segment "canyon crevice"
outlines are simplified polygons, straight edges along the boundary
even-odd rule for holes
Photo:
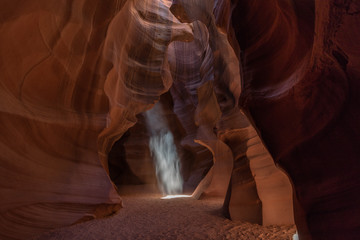
[[[17,0],[12,2],[0,2],[0,186],[0,239],[28,239],[49,230],[121,213],[123,205],[117,187],[124,185],[157,184],[156,172],[149,146],[151,124],[146,122],[146,112],[155,106],[163,108],[160,112],[170,131],[180,159],[184,191],[200,200],[215,197],[224,199],[223,214],[231,219],[266,225],[296,224],[300,239],[356,239],[360,233],[360,175],[359,122],[360,30],[360,4],[353,0],[278,0],[270,1],[250,0],[114,0],[34,1]]]

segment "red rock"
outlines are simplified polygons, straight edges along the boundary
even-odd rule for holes
[[[291,179],[295,190],[295,219],[299,232],[300,239],[357,239],[358,235],[360,210],[354,202],[359,202],[359,175],[360,165],[358,160],[359,152],[355,143],[359,142],[359,133],[357,125],[359,121],[357,89],[359,60],[356,53],[359,48],[353,44],[359,40],[358,28],[354,26],[359,23],[359,4],[354,1],[330,1],[294,1],[290,4],[282,1],[269,1],[266,6],[260,1],[238,1],[232,16],[232,20],[240,46],[244,52],[244,88],[241,105],[253,121],[260,135],[276,163],[285,170]]]
[[[224,199],[224,210],[231,219],[268,225],[297,223],[300,239],[356,239],[358,235],[360,210],[359,147],[359,87],[360,49],[358,45],[360,34],[358,30],[360,5],[353,0],[332,0],[252,1],[148,0],[96,1],[78,0],[70,2],[48,1],[19,1],[0,3],[0,133],[0,238],[26,239],[47,230],[108,215],[120,210],[122,202],[114,184],[147,184],[156,182],[148,145],[149,137],[142,114],[160,100],[164,110],[163,118],[167,121],[180,157],[187,192],[193,190],[196,197],[220,197]]]

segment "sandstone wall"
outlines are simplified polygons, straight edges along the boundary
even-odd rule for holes
[[[256,127],[276,163],[286,171],[292,180],[295,190],[295,218],[300,234],[300,239],[357,239],[359,226],[358,218],[360,209],[355,202],[359,202],[359,153],[357,144],[360,136],[358,131],[359,113],[358,103],[359,73],[359,47],[354,43],[359,41],[359,3],[355,1],[268,1],[265,6],[262,1],[237,1],[232,17],[232,22],[236,32],[236,36],[244,55],[244,88],[241,100],[241,105]]]

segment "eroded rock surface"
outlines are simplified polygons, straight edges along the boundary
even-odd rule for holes
[[[224,208],[231,219],[263,224],[289,224],[293,222],[291,182],[294,188],[295,219],[301,239],[354,239],[358,236],[360,209],[359,147],[359,85],[360,51],[358,45],[360,34],[358,30],[360,5],[356,1],[346,0],[233,1],[223,0],[206,1],[194,0],[108,0],[34,1],[0,2],[0,151],[0,237],[6,239],[25,239],[47,230],[111,214],[119,210],[122,202],[114,184],[132,183],[137,184],[156,182],[148,149],[147,132],[142,114],[160,100],[183,162],[182,171],[189,189],[196,189],[193,195],[200,198],[213,196],[225,198]]]
[[[191,25],[182,24],[170,13],[168,1],[78,1],[70,2],[46,1],[32,2],[22,1],[1,3],[1,88],[1,162],[0,235],[2,239],[26,239],[43,231],[110,214],[119,209],[121,205],[121,200],[107,174],[107,155],[113,143],[131,126],[135,123],[135,115],[154,104],[158,97],[170,87],[171,79],[162,76],[166,68],[162,65],[167,45],[174,40],[190,40],[192,36]],[[149,84],[144,85],[145,78]]]
[[[294,185],[296,198],[295,217],[300,239],[358,239],[360,208],[355,202],[359,202],[359,150],[357,146],[360,138],[358,129],[359,115],[359,98],[357,92],[359,88],[359,47],[354,43],[359,41],[359,3],[355,1],[330,1],[268,1],[265,6],[263,1],[238,1],[232,16],[232,20],[236,35],[244,54],[244,89],[241,103],[259,131],[260,135],[274,159],[289,175]]]
[[[103,5],[100,1],[77,1],[73,3],[66,1],[41,1],[35,2],[18,1],[14,2],[1,2],[0,75],[1,82],[0,91],[0,118],[1,126],[0,149],[2,153],[0,167],[0,239],[28,239],[34,235],[47,230],[81,221],[110,214],[120,208],[122,202],[99,161],[97,150],[97,137],[105,126],[108,104],[102,88],[104,80],[101,75],[102,47],[108,24],[119,9],[110,1]]]

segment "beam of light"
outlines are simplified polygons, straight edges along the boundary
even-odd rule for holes
[[[189,198],[193,196],[191,195],[168,195],[160,198],[163,199],[168,199],[183,198]]]
[[[180,174],[180,167],[179,160],[176,149],[173,139],[173,135],[168,131],[158,133],[160,134],[150,137],[150,147],[152,154],[155,159],[156,167],[156,173],[162,189],[163,193],[168,194],[174,194],[181,193],[182,191],[183,180]]]
[[[150,135],[149,145],[151,153],[154,159],[157,179],[160,187],[164,195],[172,195],[181,193],[183,189],[183,181],[182,177],[180,173],[180,162],[175,144],[174,143],[174,139],[172,134],[168,127],[166,120],[164,119],[164,115],[162,107],[160,103],[157,103],[154,107],[145,113],[145,117],[148,131]]]

